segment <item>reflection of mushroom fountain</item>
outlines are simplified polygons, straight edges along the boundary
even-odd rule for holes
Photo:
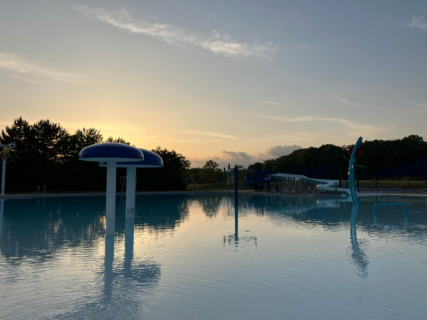
[[[116,170],[117,162],[121,161],[132,162],[144,160],[144,156],[140,150],[125,144],[115,143],[100,143],[84,148],[79,155],[79,160],[87,161],[100,162],[106,161],[107,171],[106,206],[107,236],[114,235],[115,229],[115,218],[116,196]]]
[[[134,218],[135,208],[136,179],[136,168],[158,168],[163,167],[163,161],[161,157],[155,153],[144,149],[138,149],[143,153],[144,157],[144,161],[130,162],[118,162],[117,167],[123,168],[127,168],[126,187],[126,218]],[[100,162],[100,167],[107,167],[107,162]]]
[[[115,236],[105,236],[105,249],[104,272],[104,296],[107,303],[111,301],[113,294],[113,283],[116,278],[130,278],[134,281],[142,283],[146,283],[148,279],[152,279],[160,274],[160,266],[156,264],[144,264],[139,266],[135,266],[132,268],[133,257],[134,253],[134,219],[126,219],[125,224],[125,249],[123,267],[123,272],[113,272],[114,252],[114,246]]]
[[[368,274],[367,269],[369,262],[365,253],[358,243],[356,228],[357,222],[357,215],[359,204],[354,204],[351,214],[350,225],[350,234],[351,248],[352,252],[351,256],[353,263],[357,266],[361,273],[362,278],[366,278]]]

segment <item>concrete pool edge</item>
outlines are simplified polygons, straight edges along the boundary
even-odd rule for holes
[[[105,196],[106,192],[80,193],[65,193],[40,193],[18,194],[13,194],[2,196],[0,196],[0,199],[26,199],[38,197],[68,197],[91,196]],[[139,196],[144,195],[190,195],[213,194],[234,194],[234,190],[207,190],[203,191],[160,191],[138,192],[135,194]],[[238,192],[240,194],[270,196],[297,197],[327,197],[334,196],[334,194],[294,194],[270,192],[259,192],[247,190],[243,190]],[[427,194],[413,194],[409,193],[405,194],[393,193],[365,193],[367,194],[360,193],[359,196],[362,197],[383,196],[404,197],[427,197]],[[117,192],[117,195],[125,196],[126,192]]]

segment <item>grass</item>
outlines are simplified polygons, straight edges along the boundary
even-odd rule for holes
[[[216,182],[218,183],[204,184],[199,185],[191,184],[187,185],[187,190],[189,191],[210,190],[234,190],[234,183],[228,185],[224,182]],[[249,187],[245,187],[243,181],[238,181],[238,186],[239,190],[253,190],[253,189]],[[201,185],[201,188],[197,187]]]
[[[377,187],[380,188],[388,188],[421,189],[425,189],[426,187],[426,182],[424,181],[412,181],[396,180],[392,181],[388,180],[378,180],[377,183]],[[360,187],[363,188],[375,188],[375,181],[371,180],[360,180]],[[345,185],[348,189],[348,180],[345,181]],[[356,187],[357,185],[357,180],[356,182]]]

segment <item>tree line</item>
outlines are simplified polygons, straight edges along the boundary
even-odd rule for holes
[[[106,168],[100,168],[96,162],[78,161],[79,152],[84,148],[91,145],[106,142],[124,143],[130,145],[130,143],[121,138],[105,137],[96,128],[78,129],[74,134],[70,134],[67,130],[58,123],[54,123],[49,120],[41,120],[32,124],[21,118],[14,120],[13,124],[2,129],[0,136],[0,144],[16,143],[16,148],[10,151],[11,158],[7,160],[6,184],[8,192],[35,192],[38,186],[42,189],[44,185],[50,191],[103,191],[106,187]],[[137,169],[137,190],[185,190],[187,185],[185,174],[191,163],[182,155],[173,150],[163,149],[159,147],[152,150],[163,158],[164,168],[157,168]],[[117,188],[120,189],[120,176],[126,176],[126,168],[117,168]]]
[[[366,176],[370,173],[386,168],[426,157],[427,155],[427,144],[420,135],[410,135],[402,139],[390,140],[367,140],[362,142],[361,147],[364,151],[364,155],[357,160],[357,163],[367,167],[366,169],[357,168],[357,174],[361,176]],[[326,144],[319,147],[311,147],[297,150],[288,155],[286,155],[273,159],[267,160],[262,163],[256,163],[248,166],[248,169],[269,170],[285,173],[289,173],[334,162],[341,161],[341,174],[344,179],[348,179],[348,163],[344,158],[350,159],[348,149],[355,145],[338,146],[330,144]],[[331,171],[328,177],[332,179],[338,179],[339,173],[337,165]]]
[[[362,143],[361,148],[365,151],[363,156],[358,159],[357,163],[367,167],[362,169],[358,166],[356,174],[366,178],[373,179],[368,174],[379,170],[426,157],[427,155],[427,144],[420,135],[410,135],[402,139],[390,140],[367,140]],[[326,144],[319,147],[312,147],[296,150],[288,155],[284,155],[277,158],[254,163],[248,166],[247,170],[263,170],[286,173],[290,173],[331,163],[341,161],[341,177],[348,180],[348,161],[343,157],[351,158],[347,150],[355,145],[338,146],[331,144]],[[223,178],[223,174],[217,163],[213,159],[206,162],[203,168],[192,168],[187,175],[199,183],[208,183],[219,182]],[[327,177],[331,179],[339,179],[339,166],[337,165],[332,168]],[[246,174],[239,174],[239,180],[244,178],[240,176]],[[244,169],[242,165],[238,169]],[[425,178],[419,177],[420,181]]]

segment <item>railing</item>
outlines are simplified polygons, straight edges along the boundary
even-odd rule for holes
[[[403,207],[404,213],[404,227],[402,228],[406,228],[407,224],[407,218],[408,220],[407,212],[407,208],[405,204],[401,203],[382,203],[380,204],[376,204],[373,206],[374,220],[374,225],[378,224],[377,223],[377,208],[380,207],[384,207],[399,206]],[[401,228],[400,226],[399,228]]]

